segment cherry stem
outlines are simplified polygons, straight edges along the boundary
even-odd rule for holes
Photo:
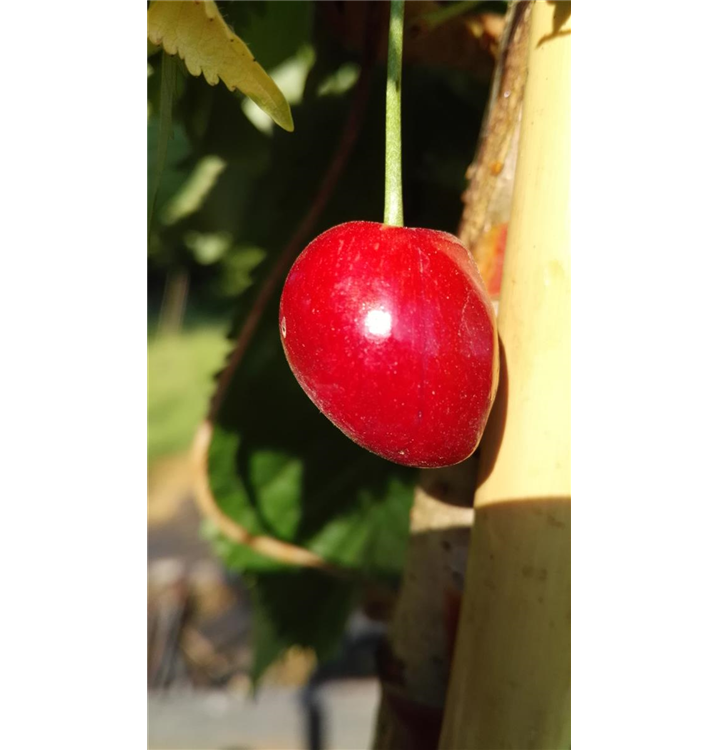
[[[404,14],[404,0],[391,0],[388,42],[388,54],[386,104],[386,131],[384,224],[403,227],[402,174],[401,151],[401,81]]]

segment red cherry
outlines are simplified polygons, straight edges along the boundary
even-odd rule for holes
[[[315,405],[344,433],[364,448],[396,463],[424,467],[446,466],[462,461],[476,449],[493,402],[498,380],[498,347],[494,312],[475,264],[465,247],[454,236],[436,230],[396,227],[370,222],[350,222],[330,229],[310,243],[294,263],[285,283],[279,310],[280,334],[287,360],[297,380]]]

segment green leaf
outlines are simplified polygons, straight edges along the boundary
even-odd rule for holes
[[[184,61],[189,73],[194,76],[202,74],[210,85],[216,85],[221,79],[231,91],[238,89],[251,99],[281,127],[291,132],[294,128],[290,107],[282,93],[244,43],[227,25],[214,2],[210,0],[199,2],[153,2],[148,11],[148,37],[151,42],[162,47],[170,55],[178,54]]]
[[[345,623],[358,597],[358,587],[312,570],[295,569],[255,576],[251,582],[250,590],[253,606],[253,624],[252,629],[253,663],[250,676],[256,685],[266,668],[291,646],[298,646],[313,649],[319,661],[324,661],[333,656],[339,646]]]
[[[257,450],[250,458],[248,470],[249,486],[257,488],[256,506],[263,512],[266,525],[272,530],[272,535],[281,538],[294,538],[301,518],[301,485],[303,473],[303,464],[300,458],[285,453],[267,450]]]
[[[249,246],[238,246],[228,257],[226,263],[226,272],[223,278],[223,283],[222,287],[225,294],[236,298],[252,285],[254,269],[266,258],[266,252],[260,248]]]

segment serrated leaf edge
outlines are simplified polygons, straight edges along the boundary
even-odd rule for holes
[[[252,61],[273,85],[273,89],[267,88],[262,82],[260,77],[257,84],[271,101],[273,94],[279,94],[286,108],[286,112],[282,113],[287,119],[275,116],[265,108],[261,102],[253,95],[243,92],[249,98],[277,124],[288,132],[294,132],[294,125],[290,107],[284,95],[265,70],[256,60],[247,46],[228,26],[213,0],[191,0],[197,4],[202,3],[207,17],[212,22],[216,17],[220,23],[220,27],[230,43],[238,42],[236,47],[251,57]],[[197,73],[187,65],[185,59],[177,47],[173,49],[165,41],[164,37],[158,34],[151,35],[148,30],[148,39],[154,44],[161,47],[169,55],[178,57],[183,61],[188,72],[195,77],[203,76],[208,85],[216,86],[221,80],[230,91],[242,91],[239,87],[228,83],[222,75],[210,76],[200,64]],[[169,0],[155,0],[156,2]]]

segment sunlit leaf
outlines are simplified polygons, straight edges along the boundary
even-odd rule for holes
[[[302,101],[307,76],[315,60],[313,49],[308,45],[299,49],[297,53],[272,70],[273,80],[280,84],[287,99],[294,106]],[[261,131],[267,133],[271,132],[273,123],[269,116],[259,109],[251,99],[245,99],[242,104],[242,109],[250,121]]]
[[[238,89],[251,99],[281,127],[291,132],[294,128],[290,107],[280,90],[253,56],[242,40],[230,30],[214,2],[193,0],[192,2],[153,2],[148,11],[148,39],[155,44],[161,45],[169,55],[178,54],[191,74],[195,76],[202,74],[210,85],[216,85],[221,79],[231,91]]]

